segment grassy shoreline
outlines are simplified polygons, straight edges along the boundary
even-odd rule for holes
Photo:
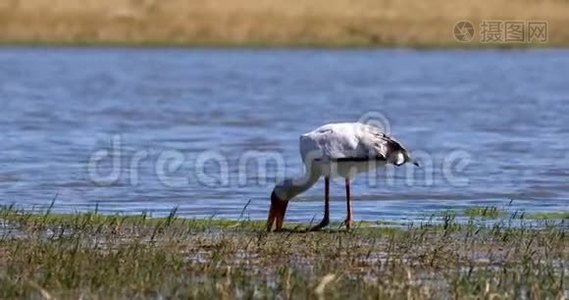
[[[559,0],[527,1],[512,2],[507,0],[458,1],[434,0],[427,3],[410,0],[393,1],[389,0],[316,0],[312,1],[294,0],[290,1],[270,0],[263,1],[241,0],[228,2],[222,0],[196,1],[174,0],[167,1],[147,0],[87,0],[83,1],[59,0],[55,2],[47,0],[8,0],[0,3],[0,41],[5,44],[64,45],[88,45],[107,46],[118,45],[141,46],[218,47],[315,47],[338,48],[367,47],[458,48],[516,48],[539,47],[569,47],[569,2]],[[549,40],[546,44],[532,43],[481,43],[479,37],[480,23],[484,20],[548,21]],[[476,31],[473,42],[457,42],[453,36],[454,25],[460,20],[467,20],[473,23]]]
[[[448,217],[443,223],[408,226],[388,226],[376,223],[366,223],[350,232],[333,228],[322,232],[302,232],[307,224],[288,224],[287,232],[265,233],[262,221],[199,219],[184,219],[176,217],[174,210],[168,217],[102,215],[94,213],[62,214],[31,212],[5,207],[0,210],[0,287],[0,298],[62,298],[109,299],[173,297],[194,298],[318,298],[337,299],[354,298],[365,299],[410,297],[415,299],[480,297],[485,298],[560,298],[569,294],[569,237],[567,224],[546,225],[538,228],[532,225],[510,226],[508,220],[485,226],[474,222],[458,223]]]
[[[562,50],[569,48],[569,41],[556,44],[524,44],[520,45],[502,44],[474,44],[466,45],[451,43],[409,44],[398,45],[394,44],[355,44],[295,43],[277,44],[269,42],[263,42],[259,43],[251,42],[240,43],[224,42],[211,42],[203,43],[191,42],[177,43],[165,41],[121,42],[95,41],[10,41],[0,41],[0,49],[5,48],[68,48],[102,48],[109,49],[118,48],[141,49],[251,49],[268,50],[272,49],[279,50],[285,49],[298,50],[317,50],[321,49],[330,50],[365,50],[388,49],[405,49],[422,51],[437,50],[519,50],[517,51],[542,49],[553,50],[557,49]]]

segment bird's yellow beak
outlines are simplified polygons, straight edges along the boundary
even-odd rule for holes
[[[284,218],[288,204],[288,200],[283,200],[279,198],[273,190],[271,197],[271,203],[269,211],[268,219],[267,224],[267,231],[271,232],[275,226],[275,231],[281,231],[284,219]]]

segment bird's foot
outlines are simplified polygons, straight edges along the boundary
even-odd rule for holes
[[[343,223],[341,224],[345,225],[347,230],[351,230],[353,224],[353,220],[351,219],[345,219]]]
[[[309,228],[307,231],[318,231],[327,226],[328,226],[329,222],[329,220],[328,218],[324,218],[319,224]]]

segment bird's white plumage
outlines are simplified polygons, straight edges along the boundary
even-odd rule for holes
[[[301,135],[300,140],[300,153],[303,160],[318,158],[325,160],[347,159],[348,158],[363,159],[367,158],[374,159],[378,157],[382,157],[387,158],[390,143],[395,142],[377,128],[366,124],[358,123],[332,123],[320,127],[310,132]]]
[[[316,162],[321,165],[325,166],[321,171],[325,174],[334,176],[339,175],[345,177],[352,177],[346,174],[363,172],[388,162],[394,163],[398,165],[404,163],[405,159],[404,150],[395,140],[389,137],[378,128],[362,123],[332,123],[320,127],[310,132],[301,135],[300,140],[300,153],[303,160],[306,165]],[[330,165],[335,162],[335,171],[330,171]]]

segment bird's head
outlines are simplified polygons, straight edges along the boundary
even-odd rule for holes
[[[388,157],[388,161],[393,164],[397,166],[400,166],[406,163],[411,163],[417,167],[420,167],[419,163],[416,160],[412,159],[408,152],[404,149],[402,147],[399,151],[395,151]]]
[[[271,202],[268,216],[267,227],[267,231],[272,231],[274,226],[276,231],[281,231],[285,215],[289,200],[288,197],[284,196],[278,191],[278,187],[276,187],[271,194]]]

